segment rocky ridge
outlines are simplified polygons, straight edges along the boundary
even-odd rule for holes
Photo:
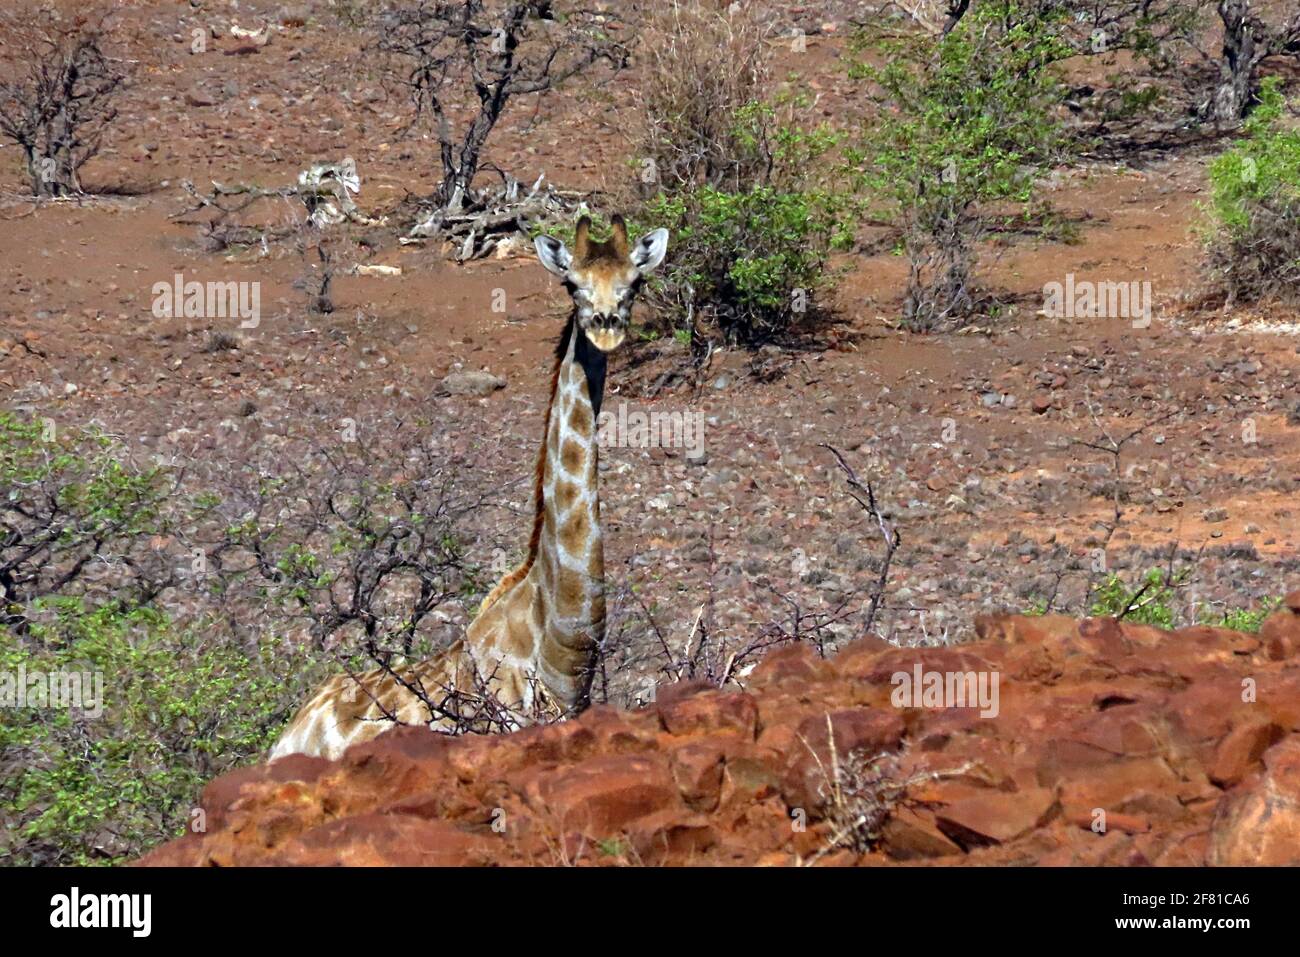
[[[903,648],[865,637],[824,661],[807,645],[789,645],[766,656],[741,692],[684,684],[662,688],[654,705],[630,713],[597,706],[575,720],[503,736],[449,738],[416,728],[402,728],[350,751],[338,762],[295,756],[221,776],[202,792],[204,833],[191,833],[148,854],[144,865],[840,864],[1273,865],[1300,863],[1300,591],[1292,591],[1256,635],[1208,626],[1168,631],[1111,619],[991,614],[976,619],[977,641],[955,647]],[[978,708],[896,707],[895,673],[921,671],[997,676],[997,715],[982,718]]]

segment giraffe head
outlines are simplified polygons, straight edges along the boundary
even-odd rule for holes
[[[562,278],[575,304],[578,322],[583,332],[595,347],[603,352],[612,351],[624,341],[628,328],[632,304],[645,276],[663,261],[667,249],[668,231],[662,228],[651,231],[630,246],[624,219],[616,214],[611,220],[611,237],[602,243],[589,238],[591,219],[584,215],[576,226],[574,251],[570,252],[563,242],[546,235],[536,237],[535,246],[539,260],[546,269]]]

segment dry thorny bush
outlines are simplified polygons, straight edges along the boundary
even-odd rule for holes
[[[635,148],[645,185],[672,189],[699,184],[732,189],[764,180],[772,168],[771,146],[759,137],[750,138],[739,117],[765,98],[772,79],[765,43],[772,30],[753,11],[719,12],[700,4],[675,0],[648,15],[640,52],[641,66],[636,87],[643,124]]]
[[[21,149],[34,196],[61,197],[83,192],[79,171],[98,151],[118,115],[115,103],[130,73],[125,62],[111,55],[107,48],[110,13],[64,15],[51,5],[27,4],[0,12],[0,135],[15,142]]]
[[[909,794],[912,788],[935,780],[963,776],[976,768],[972,761],[947,769],[906,773],[903,766],[905,755],[897,752],[871,753],[865,750],[856,750],[840,756],[835,740],[833,724],[827,714],[827,760],[823,760],[808,742],[803,742],[818,766],[821,776],[818,792],[830,830],[823,848],[806,862],[810,866],[837,849],[847,849],[859,855],[873,851],[883,836],[885,825],[899,810],[920,803]]]
[[[494,129],[516,99],[543,96],[601,61],[617,71],[626,65],[629,49],[610,27],[624,26],[615,13],[549,0],[395,0],[378,7],[369,18],[367,48],[391,88],[405,96],[411,106],[408,130],[424,123],[431,128],[439,147],[440,180],[422,203],[422,215],[413,236],[457,240],[462,261],[480,254],[479,244],[486,239],[525,228],[527,219],[564,213],[562,202],[539,184],[528,192],[507,172],[484,162],[484,150]],[[500,188],[490,189],[479,180],[481,170],[493,169],[501,179]]]
[[[870,481],[861,480],[839,451],[825,445],[844,477],[846,494],[858,504],[869,522],[880,531],[881,545],[876,581],[851,590],[823,609],[809,609],[795,592],[770,588],[774,606],[780,611],[765,622],[755,622],[747,635],[732,635],[716,626],[716,558],[710,531],[708,568],[704,580],[705,592],[681,640],[675,640],[656,614],[657,609],[636,586],[625,585],[611,590],[610,626],[597,655],[593,696],[598,700],[632,707],[654,699],[656,684],[697,680],[719,688],[730,685],[741,688],[763,655],[779,646],[805,642],[824,658],[847,640],[873,633],[886,596],[890,569],[902,537],[878,500]]]
[[[4,537],[0,539],[0,583],[7,606],[3,623],[21,632],[39,598],[70,596],[160,607],[177,625],[198,627],[241,646],[254,647],[266,635],[287,638],[316,657],[352,669],[381,668],[401,677],[409,663],[428,657],[460,637],[474,598],[498,578],[506,551],[489,564],[474,558],[492,552],[492,510],[511,510],[506,491],[477,482],[471,457],[455,454],[417,425],[399,423],[331,445],[302,439],[257,453],[219,455],[175,465],[161,449],[153,463],[137,460],[114,437],[101,435],[81,445],[73,434],[44,437],[40,423],[24,426],[13,420],[6,427]],[[791,642],[807,642],[826,655],[844,629],[871,630],[899,536],[881,513],[868,484],[860,483],[841,457],[850,492],[879,527],[886,546],[878,582],[826,609],[806,610],[795,593],[773,592],[783,612],[738,638],[715,628],[713,575],[684,642],[674,641],[642,594],[624,584],[610,585],[610,625],[594,662],[595,699],[631,705],[661,681],[702,680],[716,686],[740,684],[764,651]],[[550,715],[509,716],[507,703],[487,701],[483,688],[417,689],[436,717],[460,707],[470,730],[516,726]],[[863,596],[867,599],[865,619],[858,621]]]

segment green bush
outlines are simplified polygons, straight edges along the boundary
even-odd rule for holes
[[[120,459],[117,442],[99,431],[59,431],[50,420],[33,421],[0,411],[0,524],[5,530],[0,543],[0,624],[20,625],[24,607],[37,598],[58,593],[72,585],[122,590],[135,597],[156,593],[164,577],[151,563],[145,540],[168,530],[161,506],[171,491],[169,479],[160,469],[138,467]]]
[[[1094,588],[1089,614],[1096,617],[1122,617],[1127,621],[1169,629],[1174,628],[1175,614],[1173,606],[1177,581],[1169,581],[1161,569],[1150,569],[1135,587],[1129,588],[1118,574],[1113,574]]]
[[[112,605],[88,607],[78,598],[40,599],[24,636],[0,628],[0,674],[89,674],[101,676],[103,698],[97,716],[61,706],[0,709],[0,805],[5,806],[9,824],[0,846],[0,863],[75,865],[119,862],[204,822],[194,816],[199,790],[213,776],[263,755],[311,683],[325,672],[287,642],[266,638],[250,649],[194,631],[177,629],[157,608]]]
[[[818,294],[830,283],[827,268],[830,252],[850,242],[845,198],[801,173],[833,147],[837,139],[826,131],[784,127],[777,129],[773,173],[763,180],[737,189],[690,182],[667,186],[648,200],[640,216],[671,231],[668,261],[651,284],[648,298],[666,310],[672,327],[692,332],[715,327],[727,342],[753,344],[792,329],[817,308]]]
[[[1134,587],[1130,589],[1119,575],[1112,574],[1094,589],[1089,614],[1096,616],[1124,616],[1125,620],[1167,629],[1179,626],[1175,609],[1176,590],[1186,576],[1180,573],[1170,579],[1162,569],[1150,569]],[[1265,598],[1255,608],[1231,608],[1216,612],[1206,605],[1195,610],[1195,622],[1182,623],[1219,626],[1246,632],[1257,632],[1266,617],[1280,605],[1281,598]]]
[[[982,308],[975,280],[976,246],[992,222],[989,203],[1012,203],[1029,208],[1037,178],[1063,155],[1066,139],[1060,119],[1064,88],[1051,67],[1072,52],[1061,36],[1061,12],[1050,7],[1028,9],[1011,0],[982,0],[945,36],[916,35],[883,41],[862,32],[853,41],[858,56],[849,75],[870,82],[880,115],[849,152],[861,184],[884,208],[885,215],[903,231],[902,245],[910,264],[903,319],[909,327],[923,332],[959,323]],[[864,59],[871,50],[884,54],[885,66],[875,66]]]
[[[1300,300],[1300,130],[1284,124],[1285,102],[1277,77],[1263,82],[1259,105],[1245,124],[1245,137],[1211,163],[1209,170],[1211,196],[1207,228],[1204,233],[1212,282],[1227,304],[1275,299],[1293,303]]]
[[[828,156],[839,147],[839,135],[811,121],[811,103],[796,93],[797,77],[783,89],[772,81],[770,62],[771,27],[760,14],[734,5],[724,10],[693,2],[660,6],[648,14],[642,54],[645,63],[638,92],[644,111],[633,162],[642,187],[634,217],[648,225],[668,227],[671,234],[666,262],[648,284],[646,297],[665,327],[654,332],[684,333],[698,350],[702,339],[752,345],[784,334],[818,312],[818,295],[829,283],[827,264],[831,250],[847,243],[849,206]]]
[[[49,864],[110,863],[137,855],[189,825],[200,787],[215,774],[260,757],[311,686],[335,666],[310,649],[271,637],[237,640],[225,622],[174,623],[158,602],[169,589],[191,587],[175,578],[177,556],[151,546],[150,538],[193,520],[205,507],[179,496],[172,476],[127,462],[116,442],[96,431],[55,430],[47,424],[0,413],[0,510],[6,531],[0,542],[0,579],[6,599],[0,623],[0,801],[6,824],[0,839],[0,863]],[[94,713],[46,701],[24,703],[16,699],[19,676],[65,676],[98,675],[103,697],[83,701]]]
[[[1245,632],[1254,633],[1259,631],[1265,619],[1282,605],[1281,597],[1264,598],[1256,607],[1228,609],[1219,612],[1207,607],[1201,609],[1197,623],[1223,627]]]

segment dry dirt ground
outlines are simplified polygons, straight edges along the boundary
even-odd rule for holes
[[[602,454],[602,513],[615,588],[637,587],[676,641],[685,637],[712,579],[717,632],[741,634],[788,611],[785,595],[813,614],[874,581],[879,533],[849,498],[824,443],[836,446],[875,488],[902,535],[881,626],[901,643],[967,639],[975,611],[1044,603],[1078,613],[1118,490],[1125,516],[1107,551],[1108,568],[1130,577],[1173,560],[1191,571],[1184,606],[1247,607],[1295,582],[1300,522],[1296,497],[1300,459],[1300,315],[1203,315],[1186,308],[1201,283],[1195,225],[1209,153],[1185,152],[1063,170],[1051,182],[1050,200],[1080,227],[1075,245],[1020,238],[985,255],[989,278],[1016,303],[1008,316],[961,335],[912,336],[896,328],[905,265],[891,254],[841,256],[833,324],[812,348],[759,356],[718,355],[700,383],[651,391],[672,351],[636,366],[623,354],[611,369],[607,405],[704,414],[704,457],[688,462],[680,449],[607,448]],[[361,435],[383,433],[395,420],[422,421],[449,447],[475,457],[462,482],[496,490],[511,508],[487,513],[472,550],[485,565],[497,548],[516,556],[525,544],[529,476],[541,427],[552,348],[567,307],[563,293],[529,256],[451,265],[437,250],[376,239],[369,262],[401,266],[402,276],[338,276],[331,315],[310,315],[297,282],[314,267],[295,249],[209,252],[196,226],[180,222],[182,180],[289,184],[310,162],[355,157],[362,181],[361,208],[380,213],[435,185],[433,141],[398,133],[406,112],[372,75],[339,67],[361,43],[318,2],[287,16],[281,3],[239,3],[122,3],[120,17],[136,74],[117,134],[84,175],[96,197],[35,207],[23,199],[17,150],[1,149],[0,378],[9,406],[71,425],[95,421],[140,451],[218,467],[220,462],[306,440],[331,442],[352,419]],[[508,114],[489,146],[489,159],[528,182],[543,172],[563,188],[599,191],[626,182],[634,110],[630,75],[590,77]],[[809,30],[807,54],[780,48],[780,71],[799,70],[817,92],[828,120],[852,115],[852,88],[842,68],[847,4],[814,9],[773,6],[774,18]],[[1145,330],[1126,320],[1060,320],[1039,315],[1044,283],[1079,279],[1151,281],[1157,314]],[[151,286],[180,272],[188,279],[261,282],[262,323],[250,330],[231,320],[155,319]],[[507,386],[485,397],[443,395],[438,383],[451,371],[489,369]],[[228,35],[230,24],[274,26],[270,44],[250,50]],[[1085,445],[1140,429],[1118,461]],[[637,649],[614,649],[615,665],[630,668]],[[236,348],[212,349],[215,333],[234,335]],[[194,29],[207,33],[206,52],[190,52]],[[492,311],[496,290],[504,290],[505,312]]]

